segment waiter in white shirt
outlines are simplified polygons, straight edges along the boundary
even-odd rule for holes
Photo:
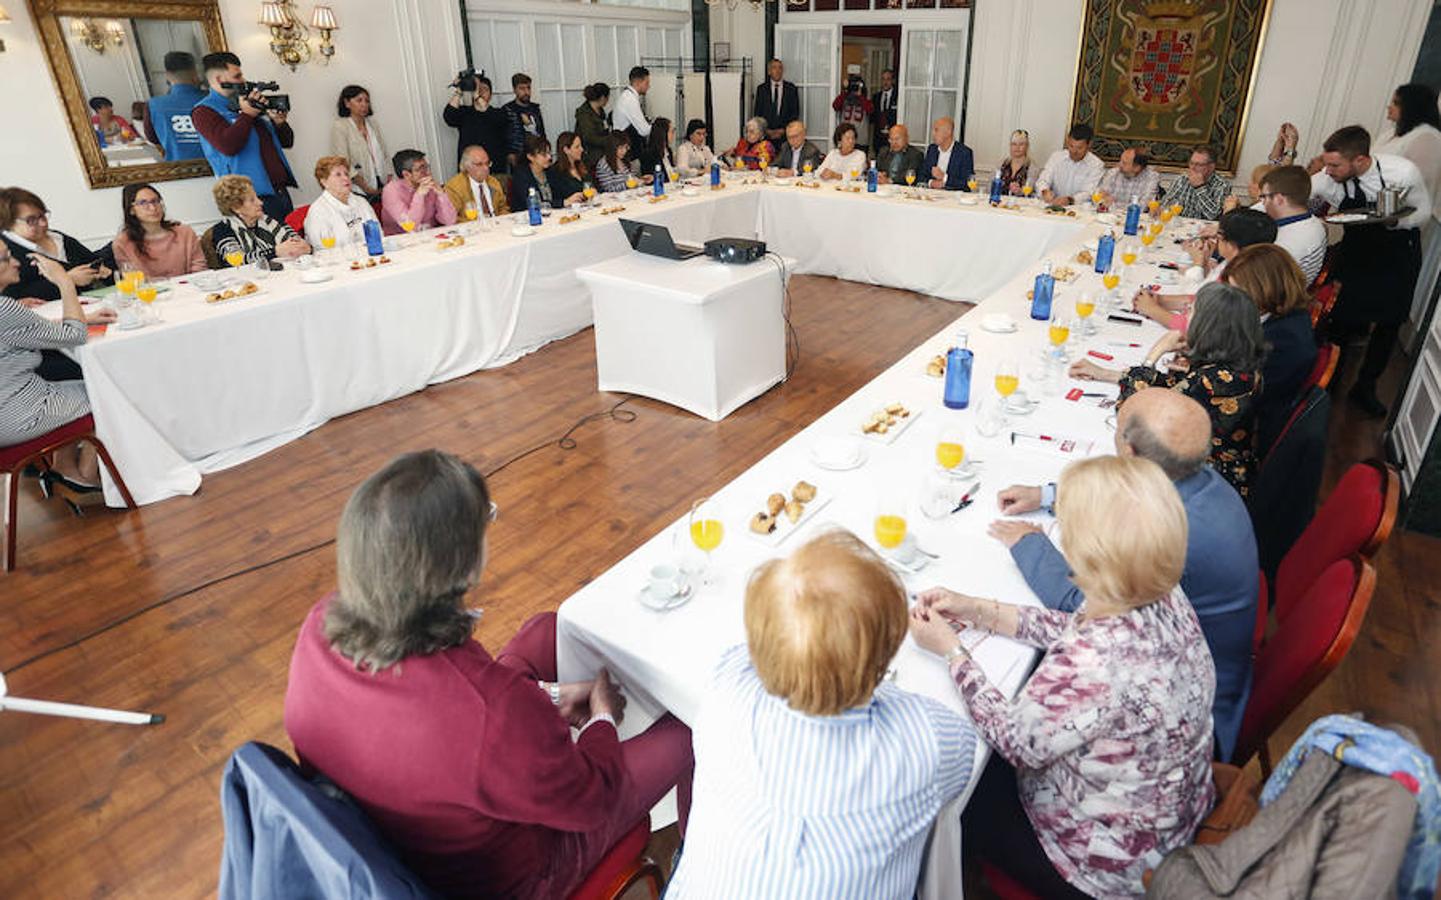
[[[635,66],[630,70],[628,78],[629,83],[615,102],[612,111],[612,126],[614,130],[626,133],[630,140],[631,148],[629,155],[633,159],[638,158],[650,134],[651,125],[642,108],[642,98],[648,91],[650,84],[650,74],[648,68],[641,66]]]
[[[1382,189],[1395,188],[1403,191],[1401,206],[1412,210],[1393,224],[1357,224],[1345,226],[1345,236],[1338,246],[1331,274],[1344,286],[1330,320],[1330,330],[1343,348],[1337,372],[1344,366],[1346,337],[1362,334],[1371,326],[1371,335],[1350,399],[1375,418],[1385,416],[1388,408],[1376,398],[1376,381],[1384,371],[1410,305],[1421,265],[1420,230],[1431,215],[1431,200],[1423,176],[1414,164],[1402,157],[1385,154],[1372,155],[1370,135],[1363,127],[1352,125],[1336,130],[1323,144],[1323,170],[1312,176],[1312,197],[1339,211],[1372,211]]]
[[[1079,200],[1089,198],[1100,183],[1105,171],[1104,163],[1089,150],[1094,136],[1093,128],[1083,123],[1077,123],[1071,127],[1065,141],[1065,149],[1057,151],[1050,156],[1036,182],[1036,186],[1046,202],[1058,205],[1069,205]]]

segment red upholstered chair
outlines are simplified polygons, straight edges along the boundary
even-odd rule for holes
[[[1251,692],[1232,762],[1241,767],[1259,753],[1263,774],[1268,776],[1271,768],[1267,739],[1342,660],[1356,638],[1376,586],[1375,568],[1358,555],[1330,563],[1304,592],[1289,597],[1278,592],[1275,608],[1277,627],[1256,658]]]
[[[1309,587],[1330,564],[1354,555],[1370,559],[1390,535],[1398,515],[1400,488],[1400,476],[1392,466],[1378,460],[1369,460],[1354,465],[1346,472],[1278,566],[1274,586],[1277,605],[1291,602]]]
[[[289,225],[292,229],[302,236],[304,235],[304,227],[310,205],[307,204],[295,209],[285,217],[285,224]]]
[[[1317,285],[1311,291],[1310,315],[1313,328],[1318,327],[1330,314],[1337,302],[1342,286],[1339,281],[1328,281],[1323,284],[1318,281]]]
[[[87,415],[46,434],[20,444],[0,448],[0,474],[5,474],[7,481],[7,510],[5,524],[5,571],[14,571],[16,557],[18,500],[21,475],[25,467],[65,446],[78,441],[91,444],[96,450],[100,460],[109,473],[129,509],[135,509],[136,505],[104,445],[95,435],[93,416]]]
[[[993,893],[1001,900],[1044,900],[1029,890],[1000,868],[982,859],[980,863],[983,876]]]
[[[577,889],[569,896],[568,900],[617,900],[636,884],[646,882],[653,900],[660,896],[662,881],[660,866],[643,854],[651,834],[649,816],[646,816],[613,846]]]
[[[1312,370],[1298,392],[1298,397],[1304,397],[1311,387],[1319,387],[1324,390],[1328,388],[1334,376],[1340,357],[1340,347],[1334,343],[1328,343],[1320,346]]]

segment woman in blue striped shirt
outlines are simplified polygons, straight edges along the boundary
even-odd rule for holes
[[[958,796],[968,782],[977,745],[974,732],[962,717],[933,700],[904,692],[883,678],[908,629],[904,587],[875,553],[848,531],[820,534],[787,559],[767,562],[753,573],[746,592],[744,616],[748,643],[725,653],[692,733],[696,762],[693,799],[685,846],[667,896],[676,900],[695,898],[908,900],[914,893],[926,838],[941,807]]]

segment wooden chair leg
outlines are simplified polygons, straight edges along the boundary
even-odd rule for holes
[[[20,476],[18,471],[6,473],[7,487],[7,504],[5,524],[5,562],[4,571],[9,572],[14,570],[16,562],[17,544],[17,526],[18,500]]]
[[[101,462],[110,474],[127,507],[132,510],[137,508],[132,496],[106,448],[103,443],[93,436],[86,436],[79,440],[89,443],[94,447]]]

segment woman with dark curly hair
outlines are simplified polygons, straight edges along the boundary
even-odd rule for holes
[[[1148,352],[1144,363],[1125,372],[1104,368],[1084,359],[1073,364],[1069,373],[1075,378],[1120,383],[1122,403],[1137,391],[1150,388],[1171,388],[1192,397],[1206,409],[1212,420],[1211,465],[1245,498],[1256,467],[1254,433],[1265,340],[1257,307],[1249,295],[1231,284],[1211,283],[1201,287],[1186,332],[1167,331]],[[1174,353],[1178,355],[1162,369],[1160,357]]]
[[[166,218],[164,202],[157,190],[151,184],[129,184],[122,190],[123,227],[112,243],[118,268],[132,267],[141,271],[150,279],[169,278],[205,270],[207,266],[198,236],[189,226]]]

